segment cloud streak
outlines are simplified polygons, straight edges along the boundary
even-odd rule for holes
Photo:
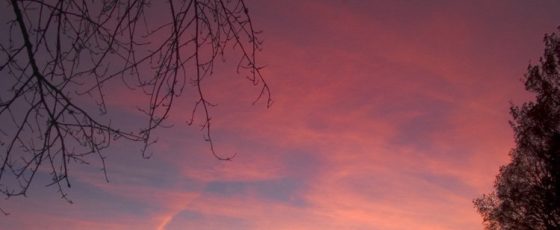
[[[124,144],[108,153],[110,184],[106,183],[96,168],[78,169],[71,194],[76,204],[68,205],[57,199],[51,188],[41,189],[49,192],[28,199],[8,200],[6,206],[15,214],[6,219],[10,228],[36,229],[37,225],[28,223],[25,219],[34,219],[53,229],[388,229],[481,229],[481,221],[470,200],[491,188],[498,166],[506,161],[512,142],[507,113],[510,100],[517,102],[527,98],[519,81],[529,60],[537,57],[542,35],[554,29],[560,18],[553,10],[560,6],[553,2],[532,3],[511,1],[452,3],[446,1],[412,2],[384,1],[285,1],[249,2],[257,25],[265,30],[265,47],[260,60],[267,66],[263,71],[273,89],[275,102],[269,110],[250,104],[255,92],[241,79],[225,79],[229,72],[216,71],[210,98],[220,106],[212,108],[214,140],[220,153],[239,153],[232,162],[222,162],[211,157],[199,131],[195,128],[187,129],[184,123],[192,108],[188,106],[175,106],[172,119],[178,125],[157,132],[161,139],[153,148],[154,158],[146,161],[134,154],[135,147]],[[121,95],[114,103],[124,105],[132,98]],[[47,208],[49,212],[36,211]]]

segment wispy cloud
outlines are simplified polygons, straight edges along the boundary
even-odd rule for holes
[[[47,192],[28,199],[7,201],[7,206],[15,215],[6,218],[9,227],[20,229],[36,229],[37,224],[29,223],[25,219],[36,220],[51,228],[62,229],[382,229],[481,229],[481,220],[472,207],[471,200],[491,187],[499,165],[505,162],[512,143],[511,132],[507,123],[509,100],[519,101],[527,97],[519,83],[529,59],[534,59],[539,53],[542,34],[553,30],[560,19],[556,11],[558,2],[463,2],[329,1],[250,1],[255,22],[265,30],[265,48],[262,53],[263,72],[273,89],[275,104],[268,110],[261,105],[251,106],[252,99],[259,93],[240,77],[236,78],[218,67],[215,75],[209,78],[209,99],[220,106],[211,107],[215,145],[220,154],[238,154],[232,162],[223,162],[212,158],[201,132],[195,126],[188,128],[185,122],[190,117],[192,101],[185,99],[173,111],[174,127],[157,131],[160,140],[151,150],[154,154],[151,160],[141,159],[136,146],[121,144],[107,153],[110,184],[96,166],[75,169],[74,187],[70,192],[76,204],[68,205],[57,199],[55,189],[39,189]],[[120,91],[111,103],[119,113],[127,114],[130,108],[121,107],[138,98]],[[130,117],[122,125],[133,125],[138,119]]]

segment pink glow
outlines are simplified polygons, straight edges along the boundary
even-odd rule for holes
[[[230,72],[216,73],[210,96],[220,106],[212,108],[214,140],[220,153],[239,155],[231,162],[222,162],[212,158],[198,128],[185,125],[192,109],[188,100],[181,102],[189,106],[176,106],[172,119],[176,127],[159,131],[160,142],[154,146],[154,159],[142,160],[136,146],[119,145],[108,154],[110,183],[105,183],[103,175],[94,169],[76,171],[70,195],[75,204],[70,205],[59,199],[55,190],[38,184],[29,198],[8,200],[1,203],[12,215],[0,218],[0,229],[5,222],[8,229],[35,229],[39,226],[54,229],[379,229],[387,230],[421,229],[482,229],[482,221],[471,204],[472,199],[490,190],[499,166],[507,161],[509,149],[513,146],[512,134],[507,122],[509,101],[518,102],[528,98],[519,82],[530,60],[535,61],[541,53],[543,33],[552,32],[560,23],[559,2],[485,1],[337,1],[307,0],[303,1],[248,1],[256,25],[264,30],[265,45],[260,61],[267,66],[263,71],[271,86],[275,103],[268,111],[262,104],[250,106],[256,93],[242,77],[231,77]],[[114,105],[124,105],[135,98],[120,94]]]

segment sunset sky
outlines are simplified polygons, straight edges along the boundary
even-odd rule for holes
[[[61,200],[56,188],[43,186],[49,181],[40,178],[33,184],[29,196],[0,201],[0,207],[10,212],[10,216],[0,216],[0,229],[187,229],[278,230],[282,229],[353,230],[481,230],[482,222],[471,201],[484,193],[490,192],[500,165],[507,163],[509,150],[514,146],[512,132],[508,124],[510,103],[520,103],[532,97],[524,91],[521,80],[529,63],[536,63],[543,50],[543,36],[560,26],[560,1],[548,0],[539,1],[505,0],[490,1],[356,0],[252,0],[247,2],[255,26],[263,31],[264,48],[258,58],[272,91],[273,104],[268,110],[264,102],[251,105],[259,91],[231,68],[219,68],[209,81],[208,97],[219,106],[211,108],[213,133],[217,151],[224,154],[238,153],[231,162],[220,161],[212,156],[200,130],[185,123],[193,109],[190,100],[175,105],[171,119],[175,126],[157,131],[159,142],[152,147],[153,157],[148,160],[142,158],[137,144],[121,142],[106,150],[109,184],[98,167],[74,167],[71,176],[72,187],[68,192],[73,205]],[[125,96],[110,101],[110,109],[127,113],[120,105],[127,103]]]

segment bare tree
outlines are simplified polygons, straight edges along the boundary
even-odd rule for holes
[[[494,185],[495,191],[476,199],[474,203],[484,220],[487,229],[512,229],[547,230],[560,229],[560,38],[558,34],[545,35],[545,52],[538,65],[529,67],[525,79],[525,88],[536,95],[536,101],[525,103],[521,106],[512,106],[511,111],[513,119],[511,123],[514,130],[516,146],[510,154],[511,162],[501,168]]]
[[[147,148],[156,141],[151,131],[162,126],[168,117],[177,98],[187,90],[195,96],[191,118],[187,118],[190,124],[200,121],[212,155],[221,160],[229,160],[233,155],[220,155],[214,149],[211,133],[210,103],[206,98],[205,79],[212,74],[215,62],[226,56],[226,50],[239,56],[237,72],[245,75],[260,91],[255,102],[262,98],[270,105],[270,91],[260,72],[260,68],[256,62],[256,53],[260,50],[261,42],[251,20],[247,6],[243,0],[67,0],[11,0],[2,7],[8,10],[1,19],[5,29],[0,37],[0,191],[8,197],[25,195],[36,174],[41,170],[50,173],[52,180],[51,185],[56,186],[63,198],[67,199],[63,189],[70,186],[68,165],[72,163],[89,163],[93,157],[99,159],[106,177],[104,150],[116,139],[124,139],[142,144],[141,154],[148,159]],[[142,92],[146,99],[144,105],[138,108],[138,114],[145,118],[146,123],[140,127],[124,128],[112,123],[107,104],[110,96],[106,90],[113,90],[115,84],[131,92]],[[202,118],[195,119],[195,114],[202,114]]]

